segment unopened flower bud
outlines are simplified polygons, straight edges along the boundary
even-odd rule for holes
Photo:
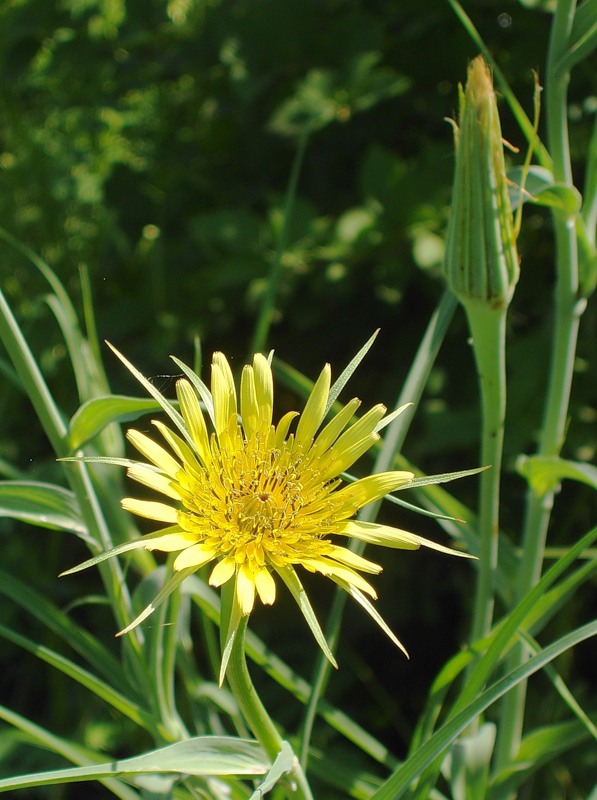
[[[469,64],[467,82],[464,90],[460,87],[460,102],[459,125],[455,132],[456,161],[451,213],[448,228],[444,269],[451,289],[465,306],[471,304],[504,309],[510,302],[519,274],[519,263],[514,222],[508,192],[501,129],[490,69],[481,55]]]

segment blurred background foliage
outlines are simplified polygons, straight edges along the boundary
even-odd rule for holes
[[[287,362],[313,378],[328,359],[337,373],[378,326],[383,332],[351,384],[366,403],[393,404],[428,319],[443,288],[439,276],[453,167],[452,131],[444,118],[456,116],[457,86],[476,50],[445,0],[55,0],[4,0],[0,7],[0,226],[49,262],[82,311],[80,268],[89,272],[99,335],[115,343],[147,376],[171,373],[170,352],[190,362],[194,337],[200,336],[205,354],[221,348],[240,364],[247,354],[282,225],[284,196],[300,139],[309,136],[281,270],[275,320],[267,343]],[[432,674],[462,640],[471,588],[470,571],[428,553],[388,559],[379,582],[380,608],[411,651],[412,664],[403,663],[358,612],[352,616],[332,694],[400,752]],[[536,401],[545,384],[553,272],[553,247],[548,214],[535,207],[526,214],[521,234],[522,274],[512,307],[508,365],[510,376],[507,464],[520,452],[531,452],[538,423]],[[410,459],[428,473],[478,464],[478,395],[464,318],[458,311],[404,450]],[[528,113],[532,114],[533,67],[541,73],[550,25],[549,2],[469,0],[465,7]],[[49,285],[22,255],[0,242],[0,282],[67,417],[77,409],[73,381],[57,324],[45,300]],[[59,479],[53,459],[3,355],[0,361],[4,387],[0,395],[0,475]],[[53,579],[60,569],[77,561],[60,538],[2,519],[3,560],[46,595],[68,602],[69,588]],[[567,456],[592,461],[596,450],[595,306],[583,318]],[[576,71],[570,110],[573,153],[586,153],[597,101],[594,75],[585,63]],[[589,488],[574,485],[555,516],[554,546],[574,540],[595,515]],[[519,518],[525,484],[510,473],[503,522]],[[526,143],[504,106],[503,135],[523,153],[507,157],[521,164]],[[114,391],[138,393],[131,380],[110,356],[106,364]],[[374,672],[386,669],[408,690],[406,698],[388,698]],[[22,712],[40,699],[34,671],[14,703]],[[276,635],[289,658],[300,659],[302,647],[291,625]],[[355,674],[369,687],[371,703],[349,705]],[[402,524],[437,537],[437,527],[411,515]],[[456,494],[474,506],[476,483],[455,487]],[[84,727],[86,736],[110,736],[98,720]],[[0,688],[7,692],[13,673],[6,669]],[[258,631],[275,624],[256,614]]]

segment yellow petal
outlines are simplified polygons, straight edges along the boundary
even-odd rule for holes
[[[361,401],[356,398],[347,403],[344,407],[323,429],[317,438],[309,454],[312,458],[320,456],[332,445],[351,419],[359,406]]]
[[[243,369],[241,377],[240,398],[241,417],[243,427],[247,436],[259,429],[259,415],[253,367],[247,365]]]
[[[237,413],[236,402],[236,392],[232,372],[224,354],[215,352],[212,359],[212,375],[211,384],[214,407],[215,425],[218,436],[228,427],[231,417]]]
[[[312,390],[300,418],[297,428],[295,439],[298,445],[309,445],[324,418],[326,408],[329,394],[331,379],[331,369],[329,364],[326,364]]]
[[[236,570],[236,564],[233,558],[225,558],[217,563],[211,573],[209,580],[210,585],[218,587],[227,582],[234,574]]]
[[[164,522],[175,523],[178,521],[178,513],[176,509],[171,506],[158,502],[141,500],[133,498],[123,498],[121,504],[124,509],[139,516],[146,518]]]
[[[332,545],[328,555],[333,559],[352,568],[373,574],[379,574],[382,570],[381,566],[362,557],[350,550],[343,547]]]
[[[275,443],[274,444],[275,448],[280,448],[286,439],[290,426],[294,418],[298,416],[298,412],[292,411],[288,412],[281,418],[276,427]]]
[[[476,558],[470,554],[439,544],[410,532],[380,524],[352,520],[345,522],[334,531],[339,534],[352,537],[368,543],[394,548],[414,550],[422,546],[452,555],[468,558]]]
[[[349,514],[353,513],[359,508],[382,497],[413,480],[414,473],[406,471],[392,471],[365,477],[345,487],[336,493],[335,497],[337,501],[343,501],[345,505],[345,512]]]
[[[180,500],[181,496],[171,478],[146,466],[136,465],[128,468],[127,473],[128,477],[169,497],[176,500]]]
[[[173,569],[177,571],[189,568],[198,568],[204,565],[210,561],[216,556],[213,550],[202,543],[197,543],[183,550],[175,559],[173,565]]]
[[[196,446],[200,459],[207,466],[211,461],[211,453],[209,445],[209,438],[206,425],[197,395],[190,382],[185,379],[177,381],[176,388],[182,414],[191,437]]]
[[[382,419],[386,411],[386,407],[380,404],[378,404],[368,411],[337,440],[335,447],[338,451],[348,450],[358,442],[372,434],[380,420]]]
[[[134,447],[146,457],[150,461],[164,472],[174,478],[180,469],[180,465],[175,460],[166,450],[144,434],[133,429],[129,429],[126,434],[127,437]]]
[[[163,552],[175,552],[187,548],[195,542],[196,538],[194,535],[181,532],[177,533],[169,533],[150,539],[145,542],[145,549],[150,551],[157,550]]]
[[[320,478],[321,482],[326,482],[339,475],[346,470],[353,464],[379,440],[379,435],[372,433],[364,438],[349,445],[348,443],[341,449],[340,440],[328,451],[331,457],[331,461],[321,473]]]
[[[236,581],[236,597],[243,615],[248,616],[251,612],[253,608],[255,596],[255,584],[254,577],[251,570],[247,565],[243,565],[237,572]]]
[[[254,581],[259,596],[262,603],[266,605],[270,605],[274,603],[276,595],[276,587],[274,579],[268,569],[262,569],[256,572]]]
[[[316,571],[320,572],[327,577],[334,577],[365,592],[375,599],[378,596],[372,586],[357,573],[349,567],[345,567],[335,563],[323,557],[301,559],[301,565]]]
[[[200,465],[188,444],[179,436],[159,420],[152,420],[152,424],[157,427],[161,434],[173,450],[178,456],[186,469],[192,469],[196,474],[200,472]]]
[[[262,354],[255,354],[253,361],[253,368],[254,380],[260,424],[268,427],[272,425],[273,402],[273,380],[271,367],[268,360]]]

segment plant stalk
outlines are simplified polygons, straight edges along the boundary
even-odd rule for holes
[[[506,402],[505,349],[505,335],[507,305],[495,308],[472,301],[465,304],[473,345],[480,387],[482,419],[481,466],[491,466],[480,475],[479,530],[480,541],[479,564],[471,636],[471,644],[488,635],[492,626],[495,597],[494,578],[498,564],[499,514],[500,485]]]
[[[586,302],[579,298],[579,270],[575,220],[561,211],[553,209],[553,216],[556,252],[556,281],[554,301],[554,332],[550,367],[543,421],[537,452],[541,455],[559,455],[564,442],[580,317]],[[555,181],[573,185],[567,126],[567,89],[570,75],[559,70],[558,63],[568,44],[576,7],[576,0],[559,0],[553,22],[546,71],[546,104],[548,144],[553,160],[553,176]],[[529,488],[527,492],[522,544],[522,554],[517,583],[517,599],[523,597],[537,581],[542,571],[546,540],[555,493],[551,491],[540,497]],[[518,752],[522,736],[527,683],[523,681],[505,697],[501,709],[496,750],[496,769],[504,768]],[[513,650],[508,666],[509,672],[519,667],[528,657],[527,648],[518,644]]]
[[[282,749],[283,740],[255,690],[247,666],[245,652],[245,639],[248,617],[242,617],[236,633],[226,674],[232,692],[244,719],[270,759],[273,762]],[[292,784],[287,790],[287,797],[293,800],[314,800],[304,772],[295,758],[295,766],[290,775]]]

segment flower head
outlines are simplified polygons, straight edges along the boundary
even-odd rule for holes
[[[402,646],[371,604],[376,592],[362,574],[378,574],[382,568],[337,542],[351,538],[396,548],[416,549],[421,545],[456,554],[461,554],[400,529],[351,519],[360,508],[412,482],[414,473],[403,471],[384,472],[347,483],[340,476],[379,439],[378,430],[387,410],[381,405],[375,406],[350,425],[361,402],[355,398],[324,425],[329,406],[331,370],[325,365],[300,415],[292,410],[273,424],[273,378],[269,361],[258,353],[243,370],[238,393],[225,355],[213,354],[210,391],[194,372],[177,360],[187,376],[176,383],[180,414],[120,353],[116,354],[163,406],[178,431],[157,420],[152,420],[160,442],[138,430],[128,430],[127,438],[145,460],[128,462],[128,477],[163,496],[160,501],[124,498],[122,506],[136,515],[163,523],[166,527],[119,546],[76,567],[72,572],[138,547],[175,554],[172,566],[173,574],[156,599],[121,633],[127,632],[144,620],[188,575],[210,564],[209,583],[216,587],[233,582],[232,627],[251,612],[257,599],[270,606],[276,599],[276,575],[288,586],[325,653],[332,658],[295,568],[324,575],[351,594],[366,609],[398,646]]]

